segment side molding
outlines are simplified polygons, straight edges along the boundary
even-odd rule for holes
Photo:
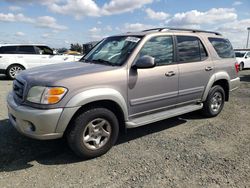
[[[229,84],[230,82],[230,78],[228,74],[229,73],[223,72],[218,72],[214,74],[213,74],[209,80],[207,85],[205,89],[202,97],[202,101],[205,101],[208,95],[209,91],[214,83],[218,80],[222,80],[223,79],[228,81]]]

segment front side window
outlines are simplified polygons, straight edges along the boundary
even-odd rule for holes
[[[224,58],[234,58],[235,56],[235,52],[234,54],[233,48],[230,42],[228,42],[230,41],[225,39],[219,38],[208,38],[211,43],[219,56],[219,57]]]
[[[15,46],[3,46],[1,47],[0,48],[0,54],[15,54],[16,52],[17,47]]]
[[[19,54],[36,54],[35,50],[33,46],[19,46],[18,51]]]
[[[199,38],[192,36],[177,36],[177,46],[178,52],[179,62],[183,63],[184,62],[192,62],[201,61],[207,58],[207,56],[208,56],[204,46],[200,40]]]
[[[44,55],[53,55],[53,50],[46,46],[35,46],[35,50],[37,54]]]
[[[105,39],[102,41],[91,50],[81,61],[86,62],[98,63],[111,65],[114,66],[119,66],[123,65],[141,39],[141,37],[135,36],[116,36],[114,37],[109,37]]]
[[[155,58],[155,62],[157,66],[170,64],[173,63],[174,59],[173,44],[173,40],[171,36],[157,36],[159,37],[154,37],[147,41],[139,53],[139,57],[141,57],[147,55],[151,56]]]

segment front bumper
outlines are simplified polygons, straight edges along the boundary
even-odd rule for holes
[[[240,79],[238,76],[237,78],[230,80],[230,91],[232,91],[238,88],[239,88],[240,83]]]
[[[30,107],[18,105],[14,100],[13,95],[14,94],[10,93],[7,98],[7,105],[8,109],[9,119],[12,125],[22,134],[28,137],[41,140],[55,139],[59,138],[63,136],[63,133],[56,133],[56,130],[59,119],[63,111],[63,109],[61,108],[44,110],[32,108]]]

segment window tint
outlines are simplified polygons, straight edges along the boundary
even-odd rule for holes
[[[33,46],[19,46],[18,51],[19,54],[36,54]]]
[[[250,57],[250,52],[248,52],[246,56],[246,57]]]
[[[171,36],[158,36],[160,37],[155,37],[146,42],[139,54],[139,57],[141,57],[145,55],[147,55],[151,56],[155,58],[156,65],[162,65],[171,64],[173,61],[173,56],[174,58],[173,51],[173,40]]]
[[[230,44],[229,40],[218,38],[209,38],[209,40],[213,46],[219,56],[219,57],[224,58],[234,58],[235,56],[235,54],[232,47],[231,42]]]
[[[46,46],[35,46],[35,50],[37,54],[44,55],[53,55],[53,50]]]
[[[206,51],[204,47],[199,38],[191,36],[177,36],[177,44],[178,52],[179,62],[192,62],[204,60],[208,56]]]
[[[16,52],[16,48],[18,47],[14,46],[4,46],[0,47],[0,54],[15,54]]]
[[[245,56],[245,52],[235,52],[235,56],[241,58],[243,58]]]

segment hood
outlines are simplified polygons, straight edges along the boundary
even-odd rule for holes
[[[33,68],[23,71],[19,74],[18,73],[17,79],[21,78],[23,80],[27,80],[25,81],[36,83],[36,84],[40,83],[40,85],[45,85],[52,84],[61,80],[65,80],[66,79],[81,76],[85,75],[83,74],[88,74],[102,72],[112,70],[117,68],[118,67],[106,66],[108,65],[95,64],[79,62],[68,62],[66,63],[62,63],[50,65],[42,66],[39,67]]]

